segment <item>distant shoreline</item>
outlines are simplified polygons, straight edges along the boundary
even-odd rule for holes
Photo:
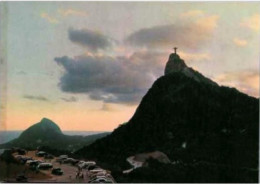
[[[0,144],[8,142],[18,137],[19,137],[19,135],[24,131],[22,130],[11,130],[9,131],[0,131]],[[66,130],[61,132],[66,135],[78,135],[87,136],[101,133],[108,132],[112,132],[110,131],[70,131]]]
[[[62,130],[62,132],[97,132],[101,133],[106,132],[113,132],[111,131],[92,131],[84,130],[86,131],[78,130]],[[0,130],[0,134],[2,132],[22,132],[25,130]]]

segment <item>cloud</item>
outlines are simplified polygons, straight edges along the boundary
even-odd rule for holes
[[[241,21],[240,26],[245,27],[257,32],[260,30],[260,14],[255,14],[250,17],[245,18]]]
[[[69,39],[73,42],[82,46],[86,47],[92,51],[96,52],[97,50],[102,49],[107,49],[111,47],[112,47],[113,43],[112,39],[98,32],[97,32],[87,29],[75,30],[77,29],[70,28],[68,32],[69,34]]]
[[[182,18],[186,18],[184,19],[188,18],[191,18],[201,16],[205,15],[204,14],[204,12],[200,10],[190,10],[192,11],[188,11],[180,14],[181,19]]]
[[[55,18],[51,16],[46,13],[41,13],[40,17],[41,15],[41,19],[42,18],[48,21],[49,23],[56,24],[58,23],[58,20]]]
[[[73,9],[58,9],[58,13],[57,11],[55,14],[55,17],[54,16],[49,15],[48,13],[44,12],[40,14],[40,17],[46,20],[50,23],[55,24],[59,23],[59,20],[56,18],[54,18],[57,17],[61,18],[61,16],[65,17],[70,16],[79,16],[83,17],[87,16],[87,13],[85,12]]]
[[[58,9],[58,13],[61,15],[66,17],[67,16],[72,16],[70,15],[76,16],[80,16],[84,17],[88,15],[87,14],[86,12],[73,9]]]
[[[247,45],[248,44],[246,40],[237,38],[234,38],[233,41],[234,44],[238,46],[243,47]]]
[[[63,98],[65,97],[61,98],[61,99],[66,102],[77,102],[78,100],[76,97],[72,96],[69,98]]]
[[[24,95],[23,98],[31,100],[45,101],[49,101],[46,97],[42,96],[38,96],[28,95]]]
[[[177,53],[184,59],[184,60],[189,61],[195,62],[208,61],[211,59],[212,59],[210,55],[211,54],[205,53],[190,53],[181,51]]]
[[[163,74],[164,68],[169,56],[168,52],[157,50],[152,50],[145,48],[141,49],[118,44],[113,47],[108,37],[90,30],[79,30],[69,29],[69,36],[70,40],[90,49],[92,51],[87,51],[83,54],[72,58],[67,56],[59,57],[54,58],[55,62],[63,68],[64,72],[60,79],[59,85],[60,89],[64,92],[75,94],[79,93],[88,95],[90,99],[95,100],[102,101],[105,103],[112,103],[135,104],[139,102],[155,80]],[[211,57],[208,53],[180,52],[180,53],[184,59],[196,62],[209,60]],[[106,48],[111,46],[111,52],[116,55],[109,56],[99,54],[101,53],[96,53],[97,50]],[[215,25],[209,22],[205,23],[202,19],[198,19],[195,24],[204,25],[204,28],[212,29]],[[120,53],[121,57],[115,54],[115,53]]]
[[[156,26],[149,28],[145,28],[137,31],[128,36],[125,42],[130,45],[135,46],[151,48],[170,48],[174,46],[178,46],[187,49],[197,49],[201,48],[205,46],[204,44],[208,43],[212,36],[214,31],[217,26],[218,16],[212,15],[214,16],[205,16],[197,18],[194,20],[189,19],[185,20],[181,19],[174,24],[166,25]]]
[[[115,110],[111,104],[107,103],[103,103],[103,104],[100,110],[103,111],[114,111]]]
[[[130,57],[120,56],[115,57],[103,56],[88,56],[84,55],[72,58],[65,56],[55,58],[55,61],[64,69],[64,73],[60,80],[59,85],[62,91],[70,93],[87,93],[92,100],[100,100],[107,103],[117,103],[134,104],[140,101],[143,96],[147,91],[147,90],[152,84],[155,79],[162,75],[165,63],[161,63],[163,54],[146,51],[147,52],[135,52]],[[166,59],[162,61],[166,61]]]
[[[216,81],[221,84],[235,87],[247,94],[249,94],[256,97],[259,97],[259,74],[257,70],[243,70],[245,71],[231,72],[227,72],[217,76],[216,78],[215,76],[215,81]]]

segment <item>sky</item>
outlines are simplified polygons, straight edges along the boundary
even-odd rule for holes
[[[193,68],[215,81],[220,85],[235,87],[240,91],[255,97],[259,98],[259,78],[260,16],[259,12],[260,2],[0,2],[1,48],[2,53],[0,71],[1,82],[0,121],[0,130],[23,130],[45,117],[54,121],[64,130],[99,131],[111,131],[129,120],[133,115],[142,98],[157,78],[163,75],[165,65],[173,47],[178,46],[178,53],[188,66]]]

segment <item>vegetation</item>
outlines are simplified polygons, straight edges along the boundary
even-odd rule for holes
[[[178,180],[185,182],[197,182],[210,181],[210,179],[203,179],[204,175],[212,178],[212,182],[257,182],[257,178],[240,169],[258,169],[258,162],[259,100],[242,93],[233,88],[219,86],[214,83],[208,83],[209,81],[200,74],[196,75],[197,80],[187,76],[181,72],[176,72],[162,77],[157,80],[142,100],[134,115],[127,124],[122,125],[107,136],[98,140],[94,143],[79,150],[76,154],[85,158],[99,161],[107,165],[115,173],[121,173],[120,170],[127,169],[127,165],[126,158],[137,153],[149,152],[157,150],[166,154],[172,161],[184,165],[166,166],[161,166],[154,168],[144,168],[136,170],[133,174],[139,173],[145,173],[152,178],[155,171],[162,173],[169,168],[172,173],[167,177],[163,175],[157,177],[160,182],[179,182]],[[191,177],[184,179],[185,175],[179,173],[198,173],[200,171],[201,175]],[[202,162],[208,165],[201,164],[194,166],[195,162]],[[143,182],[158,182],[147,179]],[[180,169],[176,176],[171,174]],[[166,170],[154,170],[161,167]],[[223,173],[227,175],[217,175]],[[229,166],[227,169],[223,166]]]
[[[70,151],[66,150],[57,149],[50,147],[46,146],[42,146],[38,148],[38,151],[43,151],[52,155],[57,156],[55,157],[62,155],[66,155],[71,156],[73,155]]]
[[[55,149],[60,150],[64,150],[72,152],[82,147],[90,144],[94,142],[96,139],[101,138],[109,134],[108,132],[87,136],[72,136],[64,135],[61,131],[57,124],[56,124],[50,120],[45,118],[43,118],[40,122],[35,124],[24,131],[18,138],[11,141],[7,143],[3,144],[0,145],[0,148],[4,148],[19,147],[29,149],[35,149],[38,147],[44,146]]]
[[[155,160],[149,160],[149,167],[142,167],[135,170],[128,174],[116,173],[112,173],[119,183],[173,183],[171,182],[180,183],[212,183],[216,182],[223,183],[227,182],[234,183],[252,183],[258,181],[258,170],[249,169],[241,168],[236,168],[231,166],[212,164],[206,162],[202,162],[190,164],[185,164],[181,163],[173,165],[160,163]]]
[[[16,159],[14,158],[12,154],[12,150],[5,150],[0,156],[0,160],[6,162],[7,164],[12,163],[17,164],[18,163]]]

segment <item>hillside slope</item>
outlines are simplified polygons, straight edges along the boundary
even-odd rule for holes
[[[52,121],[46,118],[43,118],[40,122],[33,125],[21,133],[21,134],[18,138],[6,143],[0,145],[0,148],[21,147],[26,148],[30,148],[34,149],[41,146],[47,146],[51,148],[66,150],[70,151],[74,151],[82,147],[92,143],[97,139],[101,138],[105,136],[110,133],[104,133],[87,136],[70,136],[63,134],[59,126]]]
[[[125,169],[125,159],[130,156],[138,153],[149,152],[157,150],[165,153],[173,162],[188,165],[198,163],[217,165],[223,165],[229,167],[242,169],[243,168],[258,169],[258,143],[259,121],[259,100],[240,92],[233,88],[219,86],[214,82],[206,78],[201,74],[185,66],[179,70],[169,73],[155,81],[152,87],[143,98],[135,113],[128,123],[122,125],[111,133],[112,134],[101,139],[90,145],[83,148],[76,152],[80,156],[115,165],[120,169]],[[237,180],[232,177],[232,182]],[[245,177],[245,181],[247,182],[248,177]],[[217,182],[222,182],[220,178]]]

